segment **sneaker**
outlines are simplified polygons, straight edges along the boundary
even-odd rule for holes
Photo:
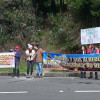
[[[39,78],[39,74],[35,74],[37,75],[33,78]]]
[[[31,78],[34,77],[34,72],[31,76]]]
[[[12,75],[12,77],[15,77],[15,75]]]
[[[40,74],[39,78],[43,78],[42,74]]]
[[[12,77],[15,77],[17,75],[13,74],[12,73]]]
[[[88,77],[88,79],[92,79],[94,77]]]
[[[30,78],[29,74],[28,76],[27,74],[26,78]]]
[[[17,74],[17,77],[19,77],[19,74]]]
[[[98,77],[95,77],[96,80],[98,80]]]
[[[83,77],[86,78],[86,76]]]

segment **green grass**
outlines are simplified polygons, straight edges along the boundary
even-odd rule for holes
[[[0,72],[12,72],[14,70],[11,68],[0,68]]]
[[[19,71],[22,72],[27,72],[27,62],[23,62],[21,63],[20,63],[19,67]],[[0,72],[12,72],[13,70],[13,68],[0,68]],[[36,67],[34,63],[33,71],[34,70],[36,70]]]
[[[63,70],[55,69],[51,69],[50,72],[71,72],[68,70]]]

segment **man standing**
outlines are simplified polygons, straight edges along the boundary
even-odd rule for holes
[[[91,44],[89,47],[88,51],[87,49],[87,54],[98,54],[99,52],[99,48],[96,48],[94,44]],[[93,78],[93,72],[90,72],[90,76],[89,79]],[[98,74],[99,73],[95,72],[95,79],[98,79]]]
[[[17,77],[19,77],[19,66],[21,54],[21,51],[19,50],[19,46],[16,46],[15,49],[15,68],[13,68],[13,76],[12,77],[16,76],[16,69],[17,71]]]
[[[36,52],[35,62],[36,62],[37,73],[36,77],[38,77],[42,78],[43,70],[42,66],[43,64],[43,54],[44,50],[41,49],[38,45],[34,45],[34,48]]]

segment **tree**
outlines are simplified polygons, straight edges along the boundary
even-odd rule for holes
[[[64,1],[65,0],[60,0],[60,11],[62,12],[63,11]]]
[[[51,0],[51,6],[52,12],[56,12],[56,7],[55,0]]]
[[[91,13],[92,0],[78,0],[74,2],[74,6],[75,12],[74,12],[76,17],[77,15],[79,19],[83,21],[85,20],[86,21],[90,20],[92,16]]]

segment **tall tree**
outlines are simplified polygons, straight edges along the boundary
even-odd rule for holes
[[[56,7],[55,0],[51,0],[51,6],[52,12],[56,12]]]
[[[60,0],[60,11],[62,12],[63,11],[64,1],[65,0]]]

